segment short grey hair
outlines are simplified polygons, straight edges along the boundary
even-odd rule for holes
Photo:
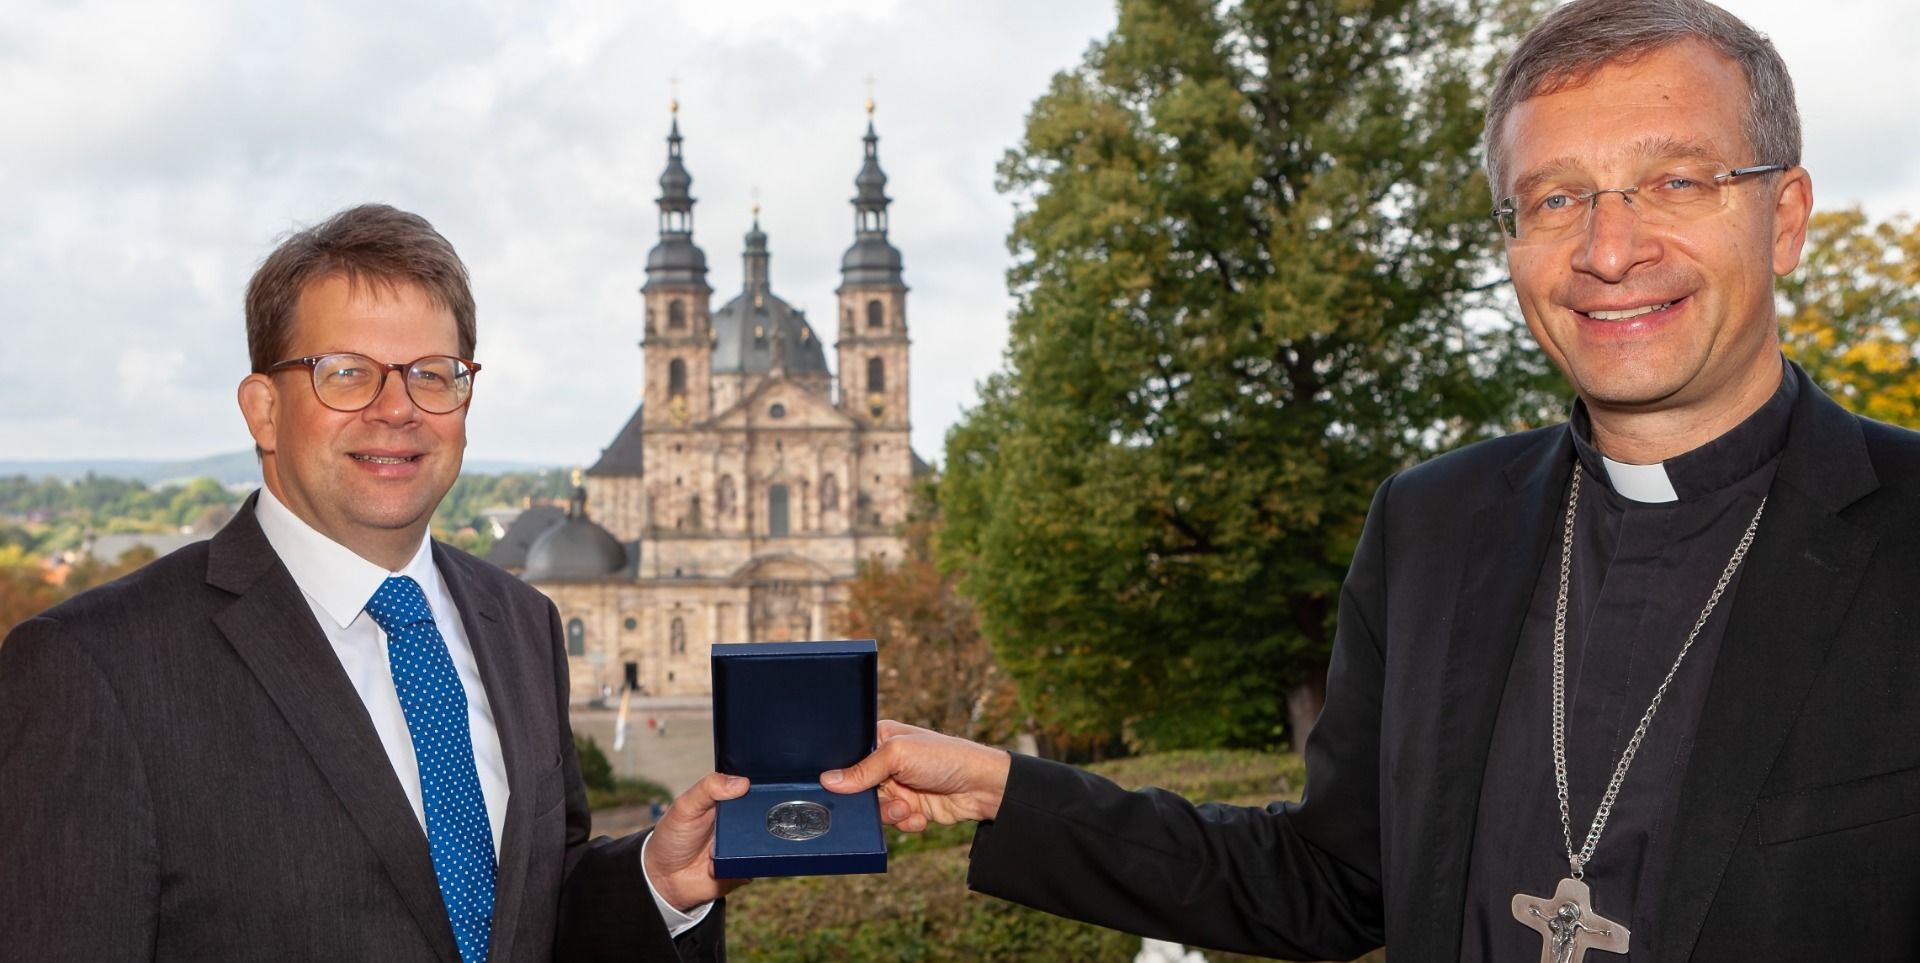
[[[1597,71],[1612,64],[1627,63],[1686,40],[1698,40],[1741,66],[1750,90],[1745,132],[1755,156],[1729,160],[1739,164],[1800,164],[1801,130],[1792,79],[1770,40],[1733,15],[1706,0],[1575,0],[1551,12],[1524,37],[1500,72],[1487,106],[1485,137],[1488,172],[1496,201],[1504,185],[1504,146],[1499,138],[1507,116],[1520,102],[1585,82]]]

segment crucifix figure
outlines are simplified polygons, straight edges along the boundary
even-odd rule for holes
[[[1592,949],[1615,953],[1627,952],[1630,934],[1626,927],[1600,916],[1590,909],[1591,896],[1589,887],[1580,880],[1565,877],[1551,897],[1541,898],[1520,894],[1513,897],[1512,910],[1515,919],[1539,932],[1543,939],[1540,963],[1584,963],[1586,950]]]

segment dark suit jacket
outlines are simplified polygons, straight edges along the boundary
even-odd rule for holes
[[[92,961],[284,959],[459,962],[425,837],[364,708],[301,593],[261,532],[250,503],[216,537],[148,564],[126,579],[77,597],[16,628],[0,648],[0,960]],[[433,554],[461,614],[495,716],[511,792],[500,846],[491,961],[607,958],[671,961],[677,954],[646,887],[639,860],[640,837],[589,839],[589,817],[568,723],[566,659],[556,613],[545,597],[498,569],[437,543]],[[720,958],[723,913],[719,907],[679,948],[690,957]]]
[[[1460,942],[1468,864],[1488,747],[1512,654],[1557,521],[1573,460],[1564,427],[1500,438],[1443,456],[1390,479],[1377,493],[1341,597],[1326,709],[1309,739],[1305,801],[1256,809],[1196,806],[1157,790],[1131,794],[1070,767],[1017,757],[998,820],[977,831],[970,882],[977,889],[1068,916],[1193,944],[1304,959],[1349,959],[1385,942],[1395,963],[1455,959]],[[1729,617],[1683,788],[1659,932],[1634,932],[1635,960],[1920,960],[1920,435],[1851,416],[1809,384],[1796,404],[1787,445]]]

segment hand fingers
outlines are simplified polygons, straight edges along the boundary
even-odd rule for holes
[[[882,802],[882,813],[883,821],[889,824],[899,824],[915,813],[915,807],[902,799],[889,799]]]
[[[889,719],[879,721],[876,729],[878,742],[883,743],[889,740],[900,736],[929,731],[924,729]]]
[[[744,795],[750,786],[747,778],[714,772],[708,774],[676,798],[668,811],[667,818],[697,819],[706,815],[715,805],[718,800],[732,799]]]
[[[825,771],[820,778],[822,786],[832,792],[844,794],[862,791],[878,785],[894,775],[897,755],[889,745],[883,744],[879,749],[854,765],[845,769]]]

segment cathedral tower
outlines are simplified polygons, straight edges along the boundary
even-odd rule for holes
[[[703,421],[711,415],[710,377],[713,340],[705,254],[693,242],[691,179],[683,163],[676,102],[669,138],[667,167],[660,178],[659,241],[647,257],[646,282],[640,290],[645,303],[645,331],[642,343],[645,371],[645,424],[650,428],[680,428]]]
[[[873,102],[868,100],[869,123],[864,140],[864,163],[855,180],[855,241],[842,258],[842,282],[837,291],[840,314],[838,350],[839,407],[860,423],[875,427],[905,430],[908,426],[908,340],[905,309],[907,288],[902,279],[902,257],[888,240],[888,198],[885,192],[887,178],[877,160],[877,136],[872,122]]]

